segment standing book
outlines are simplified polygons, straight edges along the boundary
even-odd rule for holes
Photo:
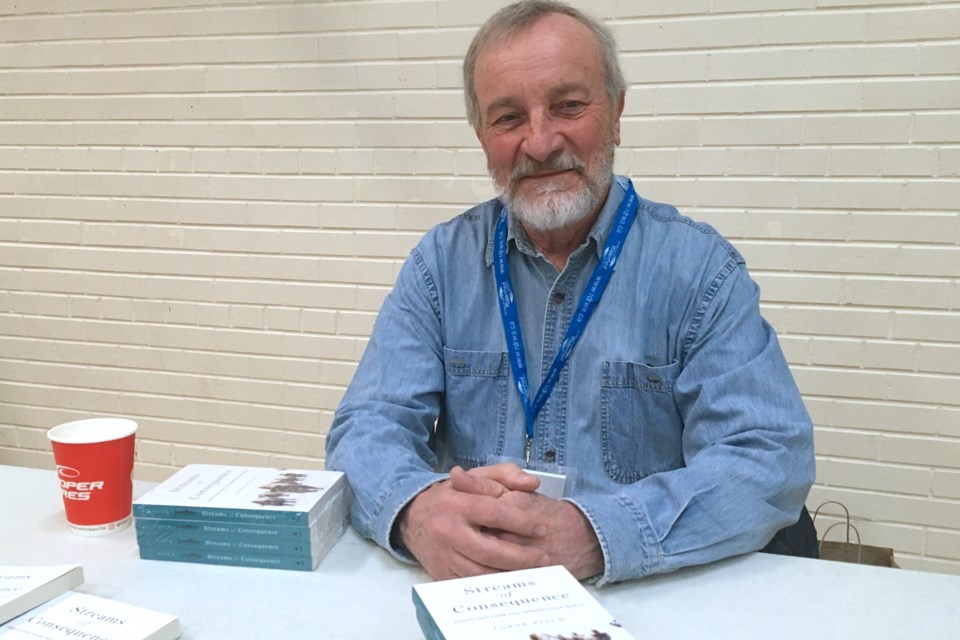
[[[1,640],[75,640],[79,639],[116,640],[176,640],[181,634],[178,617],[172,615],[87,594],[71,593],[54,603],[0,631]]]
[[[412,594],[418,621],[427,640],[632,640],[634,639],[562,565],[414,585]]]
[[[78,565],[57,565],[53,566],[0,566],[0,625],[83,583],[84,579],[82,567]]]

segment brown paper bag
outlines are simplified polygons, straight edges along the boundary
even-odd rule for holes
[[[831,525],[825,530],[819,544],[819,553],[821,559],[868,565],[899,568],[894,559],[893,549],[862,544],[859,531],[852,523],[848,509],[842,503],[834,501],[826,501],[819,506],[814,513],[813,518],[814,522],[824,506],[831,504],[838,505],[844,510],[845,520]],[[825,540],[830,531],[839,526],[845,527],[847,539],[839,541],[831,541]],[[856,542],[851,541],[851,530],[855,534]]]

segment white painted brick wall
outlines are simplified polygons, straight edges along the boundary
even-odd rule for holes
[[[404,257],[425,229],[492,195],[483,156],[463,117],[459,64],[473,31],[500,1],[418,0],[256,1],[0,0],[0,462],[50,467],[45,429],[65,420],[101,414],[125,414],[141,422],[138,477],[159,480],[189,461],[322,466],[324,434]],[[808,504],[839,498],[849,506],[867,542],[894,547],[902,567],[960,574],[960,50],[958,3],[932,0],[699,0],[677,3],[642,0],[578,1],[614,27],[630,85],[617,164],[648,198],[669,201],[721,230],[742,250],[762,288],[764,312],[775,325],[816,425],[819,477]]]

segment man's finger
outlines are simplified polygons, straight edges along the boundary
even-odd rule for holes
[[[531,492],[536,491],[540,484],[539,478],[524,472],[519,466],[511,463],[501,463],[495,465],[478,467],[465,471],[456,466],[451,472],[451,480],[456,472],[459,481],[453,486],[462,491],[495,497],[502,495],[501,489],[495,489],[491,482],[507,490]],[[474,479],[484,480],[484,482],[473,484],[469,482]],[[461,474],[470,477],[462,479]]]
[[[532,499],[553,500],[539,494],[522,492],[507,492],[498,500],[479,500],[473,504],[473,508],[468,517],[477,529],[485,528],[507,532],[521,537],[534,538],[543,536],[546,532],[545,525],[526,508],[529,500],[514,500],[514,496],[528,496]]]
[[[451,485],[455,490],[480,496],[486,496],[494,498],[499,498],[504,492],[509,491],[507,487],[495,480],[480,474],[472,474],[465,471],[459,467],[454,467],[450,472],[450,477]]]
[[[546,566],[549,562],[549,557],[545,552],[538,548],[521,544],[511,540],[500,539],[495,535],[474,530],[474,535],[468,536],[457,543],[457,552],[461,554],[466,561],[461,566],[466,566],[485,573],[489,573],[488,568],[497,571],[508,571],[541,566]]]

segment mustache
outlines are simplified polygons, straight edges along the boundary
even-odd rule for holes
[[[511,173],[511,184],[515,185],[521,179],[539,174],[568,170],[575,170],[582,174],[585,169],[585,163],[574,155],[562,152],[542,162],[536,160],[526,155],[522,156],[515,165]]]

